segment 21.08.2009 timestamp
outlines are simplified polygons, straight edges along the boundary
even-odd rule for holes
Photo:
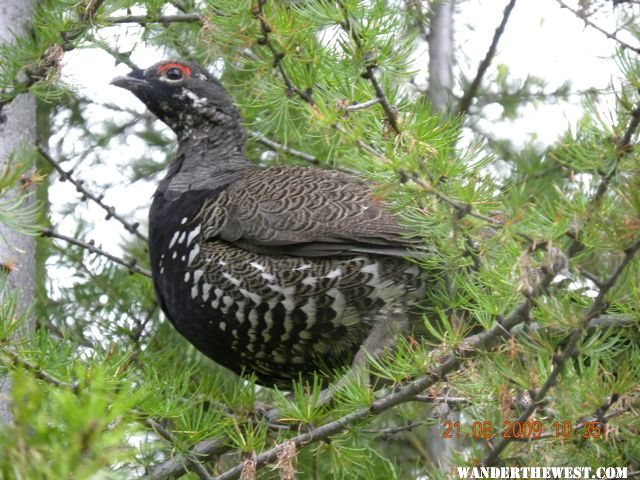
[[[603,436],[603,429],[600,421],[582,422],[575,429],[569,421],[553,422],[547,429],[539,420],[529,421],[503,421],[501,430],[495,428],[492,421],[473,421],[468,425],[472,428],[462,430],[459,421],[445,420],[443,424],[443,438],[452,439],[464,438],[479,439],[505,438],[518,439],[535,439],[545,437],[563,439],[568,439],[575,435],[579,435],[583,438],[597,439]]]

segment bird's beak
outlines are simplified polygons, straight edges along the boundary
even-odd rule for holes
[[[115,86],[123,88],[128,90],[134,92],[142,88],[149,86],[149,82],[144,78],[144,70],[139,69],[135,69],[128,74],[124,76],[120,76],[113,79],[110,83]]]

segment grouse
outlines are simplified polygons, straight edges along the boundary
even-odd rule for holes
[[[290,387],[292,380],[349,365],[360,349],[376,350],[408,322],[407,312],[424,296],[425,280],[420,268],[405,258],[417,247],[417,240],[409,237],[382,200],[372,193],[372,184],[344,172],[298,166],[261,167],[250,162],[245,155],[246,133],[237,109],[220,82],[204,69],[189,62],[170,60],[115,78],[111,83],[133,93],[178,136],[178,150],[155,194],[149,212],[149,248],[153,279],[160,306],[177,331],[205,355],[236,373],[253,373],[261,385]]]

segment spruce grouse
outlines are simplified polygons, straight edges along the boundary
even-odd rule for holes
[[[369,351],[379,347],[398,325],[406,325],[407,311],[424,296],[425,281],[419,267],[404,259],[416,246],[381,200],[372,194],[372,185],[354,176],[337,171],[295,166],[264,168],[253,164],[245,157],[245,132],[237,109],[219,81],[202,68],[185,61],[164,61],[144,70],[137,69],[111,82],[130,91],[178,135],[178,151],[154,196],[149,215],[149,246],[154,284],[161,307],[176,329],[203,354],[237,373],[254,373],[259,383],[270,386],[291,387],[291,379],[306,378],[312,373],[350,365],[361,346]]]

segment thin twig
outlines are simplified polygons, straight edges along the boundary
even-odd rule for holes
[[[590,207],[595,207],[601,200],[609,189],[609,184],[616,174],[618,170],[621,160],[631,151],[631,142],[640,125],[640,106],[636,106],[636,108],[630,112],[630,118],[623,134],[616,143],[616,158],[613,166],[609,172],[601,177],[601,180],[590,203]],[[582,247],[582,243],[579,237],[579,227],[577,226],[565,233],[573,240],[566,252],[570,257],[577,253]]]
[[[598,202],[604,196],[608,189],[609,184],[612,179],[617,173],[620,160],[629,152],[632,138],[636,133],[640,124],[640,106],[630,112],[630,119],[624,134],[620,137],[616,143],[616,160],[609,173],[604,176],[596,191],[594,198],[595,202]]]
[[[605,30],[593,22],[588,19],[586,15],[583,14],[579,11],[574,9],[568,5],[562,0],[556,0],[561,7],[566,9],[573,13],[576,17],[583,21],[585,24],[606,36],[608,38],[615,41],[619,44],[621,48],[632,51],[640,55],[640,47],[635,47],[625,42],[618,37],[616,33],[611,33]]]
[[[226,442],[216,438],[203,440],[190,449],[188,453],[177,455],[162,463],[153,467],[150,473],[141,476],[139,480],[164,480],[178,478],[189,472],[187,466],[191,464],[189,459],[196,460],[200,462],[204,462],[215,458],[227,452],[231,449]]]
[[[426,192],[435,195],[437,198],[453,207],[458,213],[460,217],[467,216],[467,215],[484,221],[495,226],[503,226],[504,222],[495,218],[489,217],[475,212],[470,204],[464,204],[450,198],[438,190],[432,185],[414,173],[410,177],[414,182]]]
[[[496,29],[490,46],[485,56],[479,65],[475,78],[471,83],[463,95],[458,106],[458,113],[463,115],[467,113],[473,100],[477,94],[482,80],[496,53],[498,43],[505,30],[508,20],[517,0],[510,0],[504,10],[503,16],[499,25]]]
[[[159,435],[166,440],[174,447],[178,444],[171,432],[159,423],[151,418],[147,418],[143,421]],[[185,461],[189,464],[190,470],[196,473],[201,480],[212,480],[212,478],[204,467],[200,462],[196,461],[189,457],[185,457]]]
[[[398,135],[401,131],[398,119],[397,108],[391,105],[386,96],[375,75],[375,70],[377,66],[374,58],[368,58],[365,67],[365,72],[362,74],[363,78],[368,79],[374,89],[376,96],[379,100],[387,117],[389,124]],[[361,53],[364,58],[371,57],[371,52],[365,52],[363,48],[361,34],[359,31],[359,26],[354,19],[351,18],[347,9],[342,1],[337,1],[342,11],[344,20],[341,24],[342,28],[351,36],[357,48]]]
[[[375,105],[381,102],[380,98],[378,97],[377,97],[370,100],[363,102],[345,106],[343,109],[350,112],[365,109]]]
[[[449,406],[466,406],[470,404],[470,402],[467,398],[461,397],[440,396],[424,395],[417,395],[414,399],[414,401],[426,403],[446,404]]]
[[[627,408],[619,408],[601,417],[594,416],[589,419],[584,419],[572,425],[571,430],[572,432],[584,427],[586,422],[600,421],[603,424],[611,419],[622,415],[631,411],[632,406]],[[523,436],[510,439],[515,442],[526,442],[526,443],[549,439],[554,440],[559,439],[555,431],[548,431],[536,436],[525,437]]]
[[[82,181],[76,180],[72,175],[72,171],[65,171],[62,167],[45,149],[42,145],[38,145],[37,148],[42,157],[59,173],[61,181],[68,181],[74,185],[77,191],[87,198],[90,199],[107,212],[106,220],[113,218],[122,224],[126,230],[133,234],[146,243],[148,242],[146,237],[138,231],[139,223],[131,223],[116,212],[114,207],[108,205],[103,202],[104,195],[96,195],[91,192],[83,185]]]
[[[281,151],[293,156],[295,156],[313,164],[319,164],[319,160],[314,156],[308,153],[304,152],[288,147],[285,145],[277,142],[268,138],[263,134],[257,131],[247,130],[248,135],[256,141],[261,143],[277,151]]]
[[[59,379],[28,360],[19,356],[17,353],[8,348],[2,349],[2,354],[6,355],[11,358],[11,363],[15,366],[20,366],[33,373],[35,377],[57,387],[65,388],[77,393],[79,384],[66,382]]]
[[[601,287],[602,283],[601,279],[598,278],[598,277],[587,270],[580,266],[577,266],[576,269],[582,276],[589,280],[597,287]]]
[[[267,47],[270,51],[273,57],[273,65],[279,72],[287,88],[287,94],[294,93],[311,106],[315,106],[310,89],[303,91],[295,85],[284,68],[282,61],[285,57],[285,53],[277,49],[271,40],[270,34],[273,30],[266,21],[264,14],[263,7],[267,0],[257,0],[257,7],[254,12],[254,16],[258,19],[260,26],[262,36],[258,41],[259,44]]]
[[[107,42],[101,42],[100,47],[101,49],[110,55],[116,60],[117,64],[121,63],[126,65],[133,70],[137,68],[137,64],[136,66],[130,58],[131,52],[127,53],[123,53],[116,49],[111,47]],[[88,40],[95,41],[95,37],[92,33],[88,35]]]
[[[133,319],[137,325],[136,329],[131,331],[128,336],[134,343],[138,344],[146,326],[151,320],[153,316],[158,309],[158,303],[154,302],[153,306],[150,308],[145,317],[144,320],[140,321],[136,318]]]
[[[49,228],[46,228],[41,231],[41,236],[59,239],[80,247],[90,252],[104,257],[127,268],[132,273],[137,273],[145,276],[151,278],[151,272],[138,266],[136,260],[134,259],[127,261],[115,255],[109,253],[96,246],[94,241],[85,242],[59,233]]]

